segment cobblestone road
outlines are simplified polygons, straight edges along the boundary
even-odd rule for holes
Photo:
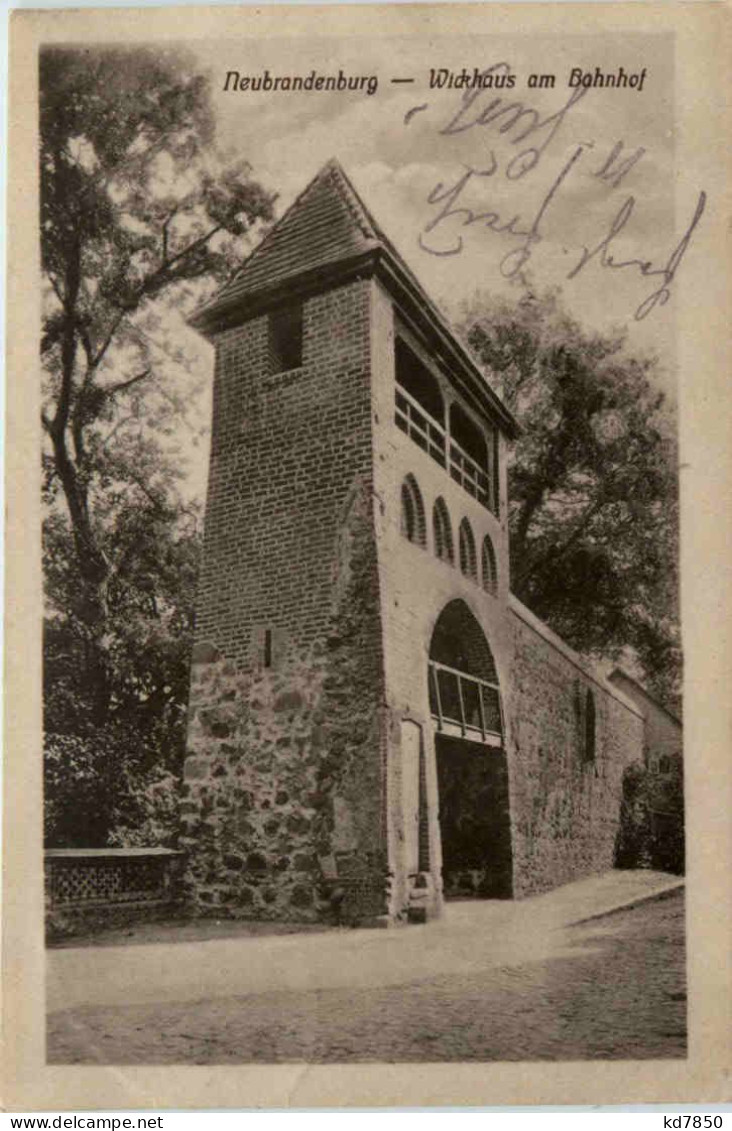
[[[683,894],[678,894],[550,935],[540,952],[482,965],[479,969],[379,986],[278,991],[184,1002],[120,1006],[84,1006],[58,1011],[49,1017],[48,1060],[53,1063],[233,1064],[251,1062],[382,1062],[672,1058],[686,1056],[686,1010]]]

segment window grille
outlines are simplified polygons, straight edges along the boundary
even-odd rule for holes
[[[498,685],[467,674],[435,661],[429,661],[429,693],[431,714],[440,732],[456,735],[491,745],[500,745],[502,730],[500,695]]]

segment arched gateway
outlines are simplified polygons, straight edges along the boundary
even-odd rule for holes
[[[433,725],[439,799],[439,819],[442,850],[443,889],[446,897],[510,898],[513,893],[508,777],[504,744],[499,682],[490,647],[478,622],[462,600],[452,600],[442,611],[434,628],[429,655],[429,695]]]

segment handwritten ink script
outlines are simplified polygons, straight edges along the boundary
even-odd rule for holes
[[[499,264],[500,273],[507,279],[520,277],[542,243],[550,238],[571,246],[571,233],[556,230],[553,220],[557,202],[569,186],[576,190],[578,178],[586,174],[603,186],[609,197],[630,177],[647,150],[643,147],[626,151],[625,141],[618,140],[604,151],[594,139],[573,141],[569,136],[576,107],[588,93],[588,87],[575,87],[562,107],[547,115],[521,101],[509,101],[478,84],[464,91],[447,122],[437,130],[440,137],[472,133],[481,149],[480,163],[460,165],[460,171],[451,183],[438,182],[429,192],[425,202],[435,210],[418,235],[419,247],[434,256],[457,256],[463,252],[468,229],[488,231],[500,237],[506,247]],[[635,195],[627,195],[612,213],[613,200],[592,244],[566,248],[572,263],[565,277],[571,281],[591,266],[631,273],[651,281],[653,290],[643,298],[632,315],[638,322],[669,300],[673,283],[707,205],[707,194],[701,190],[692,216],[682,237],[661,264],[641,254],[628,258],[618,257],[616,242],[623,232],[626,239],[633,236],[632,218],[642,203]],[[513,203],[508,210],[489,203],[483,207],[468,206],[467,200],[485,185],[488,190],[502,180],[521,183],[525,178],[538,187],[540,203],[522,211]],[[487,68],[483,75],[510,75],[510,65],[502,62]],[[545,173],[553,146],[559,152],[561,140],[562,161]],[[405,125],[428,106],[424,104],[407,112]],[[511,195],[513,201],[521,197],[517,188]]]

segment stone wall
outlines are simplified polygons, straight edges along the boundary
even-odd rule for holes
[[[513,829],[514,891],[519,896],[537,893],[613,866],[613,851],[619,824],[622,774],[625,766],[639,757],[643,747],[643,720],[636,708],[606,681],[600,679],[514,598],[511,607],[514,630],[514,652],[511,678],[503,699],[509,735],[510,803]],[[587,760],[584,707],[589,689],[595,702],[595,757]]]
[[[644,753],[646,764],[656,772],[661,757],[674,757],[683,755],[683,729],[680,721],[657,702],[631,677],[619,669],[615,669],[609,678],[611,682],[623,692],[625,696],[634,702],[645,718],[645,744]]]
[[[266,315],[222,334],[217,342],[213,436],[203,565],[192,676],[182,844],[189,856],[186,884],[190,906],[198,913],[289,919],[378,915],[383,911],[387,874],[383,829],[383,737],[380,620],[372,503],[369,284],[357,282],[309,299],[304,306],[303,366],[286,374],[269,374]]]

